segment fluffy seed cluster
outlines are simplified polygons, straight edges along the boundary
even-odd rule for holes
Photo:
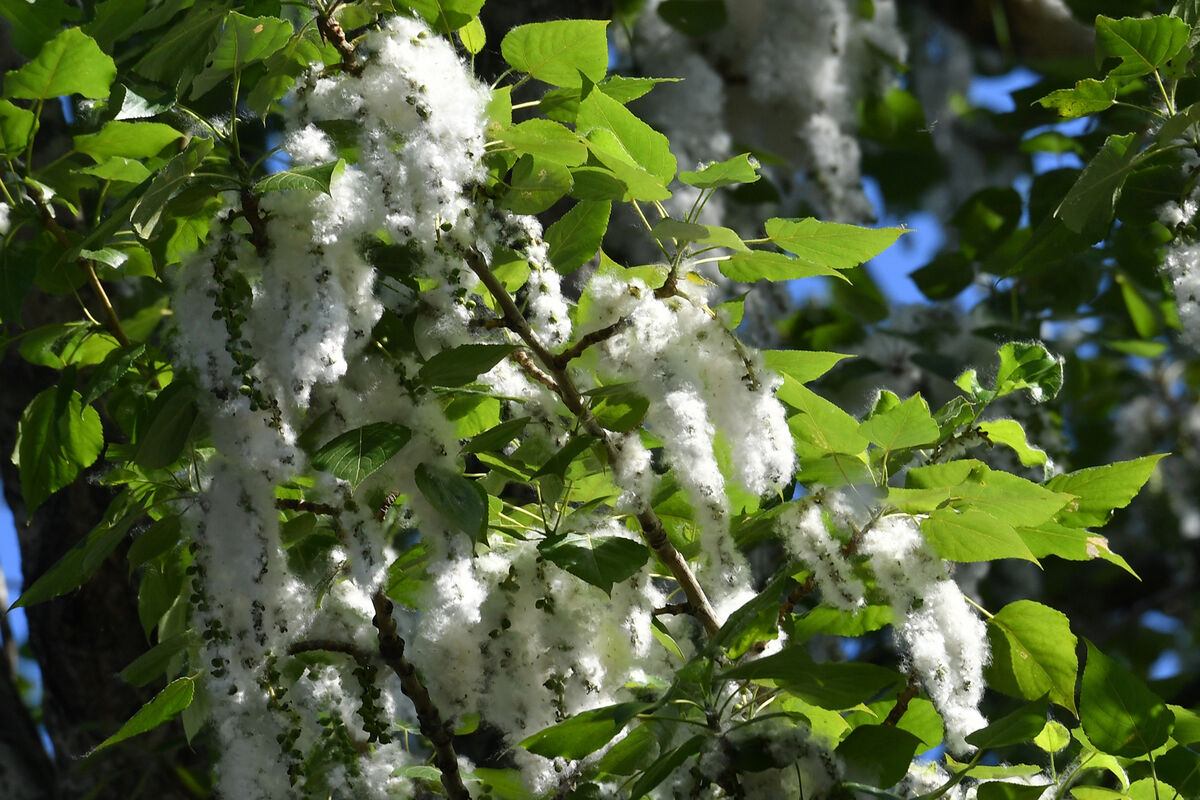
[[[948,577],[945,563],[933,552],[921,533],[916,521],[907,515],[888,515],[877,520],[862,538],[860,545],[881,590],[891,598],[896,632],[906,654],[909,668],[919,679],[944,721],[948,748],[957,755],[973,750],[964,737],[988,723],[978,709],[985,687],[983,670],[990,659],[986,625],[970,606],[958,585]]]

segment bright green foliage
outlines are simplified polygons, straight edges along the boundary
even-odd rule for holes
[[[1089,641],[1080,675],[1078,626],[1050,605],[1023,597],[1025,585],[1079,575],[1078,595],[1131,585],[1148,559],[1128,555],[1129,527],[1099,534],[1142,491],[1184,480],[1148,447],[1113,456],[1118,405],[1152,375],[1173,413],[1193,402],[1194,361],[1159,362],[1190,319],[1171,304],[1155,247],[1196,232],[1153,209],[1188,198],[1195,175],[1182,176],[1200,119],[1191,55],[1200,11],[1185,3],[1170,16],[1095,17],[1097,77],[1057,72],[1019,127],[1097,114],[1086,135],[1041,130],[1014,152],[1077,154],[1085,163],[972,192],[949,218],[950,244],[912,277],[928,300],[951,300],[974,283],[981,295],[974,329],[929,315],[904,331],[865,267],[906,231],[824,221],[786,195],[802,170],[750,142],[715,163],[679,163],[670,136],[641,117],[667,78],[627,75],[609,53],[638,29],[570,18],[519,25],[499,39],[506,70],[491,87],[466,76],[467,61],[496,49],[483,0],[270,4],[108,2],[75,6],[0,0],[25,64],[5,76],[0,112],[3,177],[0,300],[6,346],[50,378],[21,415],[14,454],[28,515],[83,477],[117,492],[102,520],[23,591],[18,607],[74,593],[112,559],[123,556],[147,650],[119,673],[126,684],[160,691],[91,754],[178,719],[186,736],[221,751],[230,697],[252,697],[272,735],[255,745],[303,797],[350,796],[372,759],[393,759],[403,792],[462,797],[446,764],[468,734],[502,755],[460,777],[473,796],[505,798],[698,795],[745,796],[762,776],[797,775],[803,797],[973,797],[984,800],[1152,798],[1195,792],[1200,714],[1165,699]],[[888,86],[860,100],[858,132],[879,183],[915,205],[940,156],[917,92]],[[379,43],[394,13],[419,16],[403,46],[445,54],[447,71],[390,98],[386,124],[359,83],[383,48],[346,46]],[[697,42],[742,30],[735,6],[714,0],[666,0],[649,11],[618,2],[618,19],[645,13]],[[43,292],[81,296],[87,314],[22,330],[22,302]],[[457,157],[471,177],[402,225],[369,209],[442,191]],[[769,319],[792,288],[764,284],[825,277],[829,298]],[[1033,340],[1059,324],[1098,318],[1079,333],[1102,357]],[[205,550],[208,525],[233,527],[245,564]],[[937,789],[914,790],[918,755],[944,743]],[[52,151],[43,129],[61,97],[77,114]],[[448,79],[460,80],[464,121],[432,112]],[[260,320],[265,296],[296,303],[270,323]],[[295,606],[247,601],[262,586],[273,586]],[[512,665],[570,655],[547,676]],[[245,578],[221,597],[216,565]],[[232,640],[253,645],[239,660],[216,654]],[[296,361],[320,365],[317,379],[286,372]],[[883,11],[864,1],[847,13],[866,21]],[[335,353],[320,350],[330,329],[346,333]],[[244,612],[234,631],[213,608]],[[309,720],[304,691],[326,704]]]

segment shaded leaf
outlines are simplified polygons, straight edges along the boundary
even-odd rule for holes
[[[520,746],[535,754],[550,758],[580,759],[594,752],[606,744],[621,731],[630,720],[654,707],[651,703],[626,702],[603,707],[580,713],[564,721],[532,735],[520,742]]]
[[[1173,726],[1173,716],[1163,701],[1135,676],[1099,650],[1089,640],[1087,644],[1087,659],[1082,680],[1079,714],[1083,729],[1094,746],[1103,752],[1120,757],[1137,757],[1147,755],[1167,741]]]
[[[658,14],[667,24],[688,36],[699,37],[719,30],[725,26],[729,19],[724,0],[664,0],[657,8]]]
[[[195,388],[183,380],[176,380],[160,392],[150,408],[147,426],[139,437],[133,460],[144,469],[151,470],[164,468],[172,464],[180,458],[199,413]]]
[[[348,431],[334,438],[319,449],[312,457],[313,466],[351,483],[355,487],[382,466],[404,447],[411,437],[411,431],[405,426],[388,422],[377,422]]]
[[[468,344],[440,351],[426,361],[417,375],[421,381],[429,385],[453,387],[463,386],[472,382],[481,374],[486,373],[518,347],[513,345],[501,344]]]
[[[429,504],[448,521],[476,541],[484,541],[489,515],[487,494],[478,482],[469,480],[456,472],[422,462],[415,471],[415,481],[419,490]]]
[[[0,98],[0,155],[13,156],[21,154],[25,149],[33,130],[35,119],[34,115],[31,111],[21,108],[6,100]]]
[[[28,513],[32,514],[48,497],[73,482],[81,470],[92,465],[100,454],[104,442],[102,425],[98,413],[90,406],[84,406],[78,393],[71,390],[65,402],[61,402],[61,387],[54,387],[41,391],[26,407],[18,423],[16,447],[12,459],[18,465],[22,492]]]
[[[290,22],[274,17],[267,16],[250,17],[231,10],[222,21],[219,37],[207,56],[204,69],[194,80],[191,94],[192,98],[200,97],[224,79],[250,65],[264,60],[287,45],[295,32]]]
[[[917,736],[898,727],[881,725],[859,725],[836,748],[836,755],[845,762],[846,779],[873,786],[891,786],[902,780],[907,773],[913,756],[921,742]]]
[[[992,722],[987,726],[968,735],[965,741],[981,749],[990,749],[1024,743],[1038,735],[1046,725],[1048,700],[1045,695]]]
[[[610,594],[613,585],[629,578],[638,572],[649,558],[649,549],[642,542],[618,536],[598,536],[587,532],[571,531],[546,538],[538,546],[539,552],[548,560],[574,575]]]
[[[1121,135],[1110,135],[1097,153],[1085,167],[1053,214],[1071,231],[1086,236],[1093,241],[1100,238],[1108,228],[1124,181],[1137,163],[1136,133]]]
[[[808,702],[832,709],[846,709],[870,699],[883,690],[903,683],[904,677],[889,668],[861,662],[831,663],[816,663],[802,647],[789,647],[782,652],[737,666],[723,672],[719,677],[724,680],[745,679],[778,681],[789,690]]]
[[[154,698],[137,711],[118,731],[99,744],[91,753],[95,753],[101,750],[135,736],[145,733],[174,718],[192,703],[195,691],[196,676],[187,676],[171,682]]]

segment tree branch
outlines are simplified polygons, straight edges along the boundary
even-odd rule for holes
[[[391,616],[393,604],[382,592],[376,592],[372,597],[375,613],[372,621],[378,631],[380,653],[384,661],[400,679],[403,692],[412,702],[417,714],[421,732],[430,740],[434,747],[434,761],[441,773],[441,780],[448,797],[454,800],[470,800],[470,795],[462,781],[457,758],[453,745],[452,736],[425,688],[416,674],[415,668],[404,655],[405,642],[398,634],[395,622]]]
[[[558,357],[541,344],[505,287],[491,271],[483,256],[475,249],[467,249],[462,253],[468,265],[492,295],[512,330],[518,335],[541,364],[556,386],[555,390],[565,405],[580,421],[588,433],[602,442],[610,464],[618,461],[618,452],[608,433],[591,413],[565,367],[558,364]],[[720,628],[715,611],[687,562],[670,542],[662,523],[653,510],[648,507],[637,513],[637,518],[647,542],[681,587],[694,616],[702,625],[711,638]]]
[[[882,724],[886,726],[896,726],[907,710],[910,702],[914,698],[919,694],[919,683],[915,680],[911,680],[899,694],[895,704]]]
[[[358,63],[354,44],[347,40],[345,33],[337,19],[320,12],[317,16],[317,25],[322,38],[332,44],[341,56],[341,68],[353,75],[359,75],[363,67]]]

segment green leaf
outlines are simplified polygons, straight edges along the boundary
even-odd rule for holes
[[[548,246],[548,259],[557,271],[564,274],[572,272],[593,258],[599,249],[608,226],[612,205],[611,201],[584,201],[579,202],[546,230],[544,238]]]
[[[161,641],[149,650],[138,657],[120,672],[121,679],[133,686],[144,686],[162,675],[173,657],[187,648],[191,640],[191,633],[185,631]]]
[[[543,160],[529,155],[523,155],[516,163],[509,176],[509,190],[503,197],[501,206],[520,214],[536,214],[546,210],[570,191],[573,184],[572,173],[568,168],[554,161]]]
[[[639,426],[644,419],[649,407],[648,399],[636,391],[636,384],[619,384],[597,388],[584,394],[592,400],[590,408],[599,423],[608,430],[618,432],[628,432]]]
[[[1027,742],[1040,733],[1046,725],[1048,700],[1046,695],[1038,698],[991,723],[986,727],[969,734],[966,738],[967,742],[981,749],[992,749]]]
[[[979,784],[975,800],[1038,800],[1046,791],[1047,785],[1024,785],[997,781]]]
[[[7,156],[15,156],[23,153],[29,141],[35,121],[34,115],[31,111],[21,108],[6,100],[0,98],[0,155]]]
[[[286,46],[295,32],[290,22],[274,17],[250,17],[231,10],[222,22],[218,39],[210,51],[204,69],[194,80],[191,93],[193,99],[200,97],[227,77],[241,71],[247,66],[264,60]]]
[[[859,422],[836,405],[814,393],[805,386],[797,385],[786,402],[804,413],[799,417],[789,418],[789,425],[798,437],[812,446],[821,454],[842,453],[854,455],[862,452],[868,447],[868,440],[859,433]]]
[[[586,434],[576,434],[547,460],[541,467],[529,477],[536,478],[547,475],[562,478],[575,458],[592,446],[598,440],[594,437]]]
[[[989,637],[994,658],[985,673],[990,687],[1015,697],[1033,700],[1048,694],[1050,700],[1076,714],[1074,694],[1078,665],[1075,649],[1077,639],[1070,629],[1069,619],[1059,611],[1029,600],[1019,600],[1006,606],[989,619]]]
[[[546,538],[537,547],[544,558],[576,576],[610,594],[613,585],[629,578],[638,572],[649,558],[649,549],[642,543],[632,539],[616,536],[599,536],[585,532],[571,531]]]
[[[836,747],[836,754],[845,764],[847,780],[874,786],[891,786],[902,780],[907,773],[913,756],[921,742],[917,736],[898,727],[885,725],[859,725]]]
[[[658,755],[658,745],[652,729],[649,725],[639,725],[633,729],[622,739],[611,747],[595,764],[599,772],[614,775],[630,776],[641,770]]]
[[[29,586],[16,601],[13,607],[29,607],[73,591],[83,585],[112,553],[126,536],[131,526],[142,514],[142,509],[127,510],[126,495],[119,495],[110,506],[102,521]]]
[[[257,182],[254,187],[254,192],[260,195],[275,191],[290,191],[299,190],[325,194],[329,194],[332,180],[344,171],[346,163],[342,158],[326,164],[286,169],[268,176]]]
[[[449,33],[463,28],[476,19],[484,3],[484,0],[405,0],[404,4],[416,11],[440,33]]]
[[[1025,466],[1045,466],[1049,460],[1044,450],[1029,445],[1025,432],[1020,423],[1012,419],[1002,419],[979,423],[978,427],[988,438],[994,444],[1001,444],[1007,446],[1016,453],[1021,464]]]
[[[171,515],[157,521],[135,538],[128,551],[127,558],[131,569],[158,558],[172,549],[179,543],[182,529],[181,520],[178,515]]]
[[[419,379],[427,385],[453,387],[464,386],[474,381],[479,375],[487,372],[517,348],[513,345],[489,344],[467,344],[439,352],[427,360],[418,373]]]
[[[1048,720],[1042,730],[1032,739],[1033,743],[1045,752],[1052,754],[1057,753],[1064,749],[1070,744],[1071,738],[1069,730],[1061,723],[1054,720]]]
[[[920,526],[922,531],[941,557],[949,561],[968,562],[988,561],[1009,558],[1017,558],[1037,562],[1035,558],[1023,540],[1009,523],[971,507],[959,512],[949,508],[938,508],[921,521]]]
[[[137,711],[117,732],[106,739],[90,752],[94,753],[137,735],[145,733],[174,718],[191,704],[194,696],[196,676],[187,676],[172,681],[154,698]]]
[[[538,159],[568,166],[578,166],[587,160],[587,147],[578,134],[559,123],[548,119],[535,118],[504,129],[498,132],[494,138],[521,153],[527,153]]]
[[[1087,78],[1077,81],[1073,89],[1061,89],[1053,91],[1036,101],[1045,108],[1055,109],[1061,118],[1066,119],[1077,118],[1102,111],[1110,107],[1115,102],[1117,91],[1116,82],[1108,79],[1101,81],[1091,78]]]
[[[214,146],[212,139],[197,137],[192,140],[184,151],[172,158],[164,168],[158,172],[151,184],[136,202],[130,213],[130,219],[138,235],[144,239],[150,238],[154,232],[168,203],[187,183]]]
[[[662,755],[652,764],[644,770],[641,776],[630,791],[629,798],[642,798],[661,783],[673,772],[690,757],[699,752],[701,748],[708,739],[707,735],[696,735],[678,747]]]
[[[117,181],[134,184],[139,184],[151,177],[152,173],[142,162],[124,157],[114,157],[103,160],[95,166],[79,168],[78,172],[88,175],[92,175],[104,180]]]
[[[782,249],[794,254],[815,264],[841,269],[857,266],[869,260],[889,247],[906,231],[900,228],[883,228],[871,229],[839,223],[822,222],[812,218],[794,219],[772,218],[766,222],[765,229],[770,240]]]
[[[532,735],[520,742],[520,746],[533,753],[549,758],[581,759],[601,748],[620,732],[631,719],[653,708],[652,704],[633,702],[626,702],[582,712],[564,721]]]
[[[34,57],[42,45],[62,30],[64,22],[68,20],[78,21],[78,7],[61,0],[38,0],[37,4],[24,0],[0,0],[0,16],[4,17],[14,49],[22,55],[28,58]]]
[[[678,177],[681,182],[702,189],[713,189],[736,184],[753,183],[760,179],[758,172],[759,162],[748,153],[744,153],[726,160],[709,164],[696,171],[681,171]],[[718,4],[723,6],[723,2]]]
[[[766,368],[802,384],[818,379],[843,359],[853,357],[847,354],[823,351],[785,350],[761,350]],[[788,401],[781,395],[780,400]]]
[[[145,346],[141,344],[118,348],[110,351],[92,373],[84,392],[81,401],[84,406],[90,405],[116,384],[132,367],[145,350]]]
[[[1157,463],[1166,454],[1158,454],[1103,466],[1088,468],[1056,476],[1044,485],[1052,491],[1073,495],[1077,498],[1058,518],[1058,522],[1071,527],[1101,526],[1107,523],[1114,509],[1126,507],[1150,477]]]
[[[617,101],[602,92],[592,91],[580,103],[576,126],[577,132],[587,137],[593,151],[602,162],[612,170],[614,161],[647,172],[665,186],[675,177],[677,162],[671,152],[667,138],[636,116]],[[617,173],[618,177],[625,181],[624,173]]]
[[[487,38],[485,29],[477,15],[458,30],[459,39],[464,49],[473,56],[481,52],[486,45]]]
[[[1094,646],[1090,641],[1086,641],[1087,655],[1081,686],[1079,716],[1084,732],[1097,749],[1115,756],[1132,758],[1146,755],[1166,742],[1173,727],[1173,716],[1163,701],[1140,680]]]
[[[77,151],[89,155],[99,163],[111,157],[123,157],[135,159],[148,158],[156,155],[169,144],[184,137],[183,133],[168,125],[151,122],[128,122],[113,120],[105,124],[99,132],[74,137],[74,146]]]
[[[518,26],[507,33],[500,44],[503,58],[514,68],[548,84],[566,87],[581,87],[583,77],[594,83],[605,77],[608,65],[607,20],[557,20]]]
[[[881,413],[874,414],[860,425],[859,433],[888,452],[937,443],[940,433],[939,427],[932,417],[926,402],[920,394],[915,394],[900,404]]]
[[[531,419],[530,417],[522,417],[502,422],[490,429],[475,436],[462,446],[461,453],[475,453],[501,449],[505,447],[522,432]]]
[[[688,36],[699,37],[722,29],[729,19],[724,0],[665,0],[657,8],[658,14],[667,24]]]
[[[1063,364],[1062,359],[1049,353],[1043,345],[1011,342],[1002,346],[998,352],[1000,366],[996,376],[994,387],[997,398],[1019,390],[1027,389],[1033,402],[1043,402],[1054,398],[1062,387],[1063,379]]]
[[[815,663],[802,647],[792,646],[779,653],[752,661],[729,669],[719,675],[722,680],[776,680],[787,689],[808,702],[835,710],[851,708],[869,699],[883,690],[903,683],[903,676],[891,669],[863,662],[830,663]]]
[[[1067,560],[1084,561],[1099,558],[1114,564],[1129,572],[1135,578],[1139,577],[1126,560],[1111,550],[1107,538],[1083,528],[1068,527],[1053,521],[1047,521],[1032,527],[1018,527],[1017,532],[1037,558],[1053,555]]]
[[[1135,284],[1125,273],[1118,271],[1114,277],[1119,286],[1126,309],[1139,337],[1146,339],[1151,339],[1159,333],[1159,319],[1153,308],[1141,294]]]
[[[19,469],[23,497],[29,514],[33,513],[48,497],[73,482],[81,470],[92,465],[100,454],[104,442],[102,425],[98,413],[90,406],[84,406],[78,393],[71,390],[64,403],[60,386],[41,391],[26,407],[18,423],[17,440],[13,458]]]
[[[720,272],[731,280],[747,283],[753,283],[759,280],[779,281],[821,276],[838,278],[844,281],[849,280],[835,269],[800,258],[794,258],[785,254],[759,250],[753,250],[746,252],[739,252],[719,262]]]
[[[18,69],[7,73],[4,82],[5,94],[8,98],[42,100],[77,94],[93,99],[106,98],[116,74],[116,64],[95,42],[78,28],[73,27],[65,29],[44,45],[35,58]]]
[[[348,481],[354,488],[380,468],[406,445],[411,436],[411,431],[405,426],[388,422],[377,422],[348,431],[334,438],[319,449],[312,457],[313,466],[317,469],[330,472],[336,477]]]
[[[1187,44],[1192,28],[1182,20],[1165,15],[1144,18],[1128,17],[1116,19],[1100,15],[1095,19],[1096,41],[1096,61],[1098,68],[1109,58],[1118,58],[1121,62],[1108,72],[1110,76],[1128,78],[1144,75],[1164,66]]]
[[[226,3],[195,3],[183,16],[162,29],[152,40],[152,44],[135,66],[136,72],[144,78],[172,87],[182,97],[195,75],[202,69],[210,48],[224,22],[227,10]]]
[[[489,515],[488,506],[488,495],[478,482],[470,480],[455,472],[433,465],[422,463],[416,468],[415,477],[416,485],[426,500],[442,516],[477,542],[485,539]]]
[[[1102,237],[1108,228],[1125,179],[1138,163],[1137,133],[1110,135],[1099,151],[1085,167],[1054,213],[1070,231],[1086,236],[1093,241]]]
[[[183,380],[176,380],[160,392],[150,409],[148,426],[139,437],[133,460],[144,469],[153,470],[168,467],[181,457],[194,424],[199,414],[195,388]]]

